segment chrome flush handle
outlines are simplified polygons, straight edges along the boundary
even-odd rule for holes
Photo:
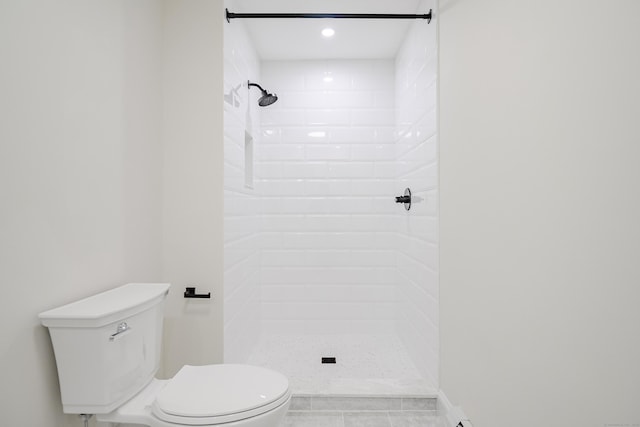
[[[127,332],[131,330],[131,328],[126,322],[122,322],[117,325],[116,332],[109,337],[109,341],[115,341],[115,339]]]

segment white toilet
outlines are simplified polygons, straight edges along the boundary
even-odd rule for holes
[[[161,346],[164,301],[170,286],[166,284],[133,283],[39,314],[42,324],[49,328],[57,365],[64,413],[77,414],[95,414],[98,421],[106,422],[140,424],[152,427],[211,426],[223,424],[227,427],[278,427],[289,406],[291,395],[287,378],[278,372],[256,366],[227,364],[199,366],[185,366],[170,380],[160,380],[153,378],[158,369]]]

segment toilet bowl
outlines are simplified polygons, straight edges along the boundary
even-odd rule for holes
[[[279,425],[289,406],[291,395],[287,378],[278,372],[258,366],[231,364],[195,366],[185,365],[172,379],[160,380],[154,377],[158,369],[162,327],[162,309],[170,284],[143,284],[137,283],[123,286],[40,314],[41,323],[49,328],[55,355],[64,412],[74,414],[94,414],[99,422],[140,424],[155,427],[200,426],[250,427],[275,427]]]

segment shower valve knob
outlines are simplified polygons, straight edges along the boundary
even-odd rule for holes
[[[404,195],[395,197],[396,203],[403,203],[406,210],[410,210],[412,201],[411,198],[411,190],[408,188],[406,188],[404,194]]]

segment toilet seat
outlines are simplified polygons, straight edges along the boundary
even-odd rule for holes
[[[152,406],[152,414],[159,419],[171,423],[187,425],[206,425],[228,423],[253,417],[272,410],[287,402],[290,396],[287,379],[280,373],[256,366],[228,364],[193,366],[186,365],[158,392]]]

